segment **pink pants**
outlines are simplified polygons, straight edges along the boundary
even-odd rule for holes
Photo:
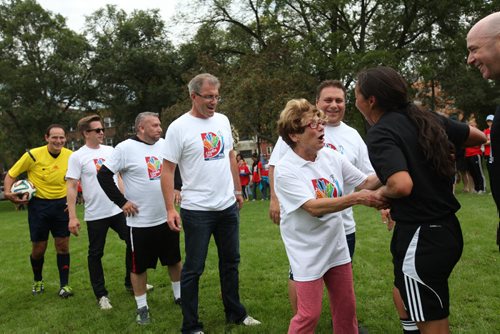
[[[331,268],[326,272],[322,278],[313,281],[301,282],[295,281],[297,296],[298,312],[291,320],[288,332],[290,334],[299,334],[314,333],[315,329],[320,318],[322,308],[323,286],[323,280],[328,290],[330,304],[330,308],[333,321],[333,329],[335,334],[358,334],[358,327],[356,315],[356,310],[351,263],[343,265]]]

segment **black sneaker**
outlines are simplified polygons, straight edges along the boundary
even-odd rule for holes
[[[358,334],[368,334],[368,330],[362,326],[358,324]]]
[[[150,323],[151,321],[149,313],[149,310],[147,306],[144,306],[136,310],[137,315],[136,316],[136,320],[137,324],[142,325],[146,325]]]
[[[182,305],[182,301],[181,298],[174,298],[174,302],[175,304],[180,306]]]

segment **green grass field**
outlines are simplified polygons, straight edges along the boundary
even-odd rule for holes
[[[169,280],[164,267],[149,271],[149,282],[156,287],[147,297],[154,323],[146,327],[139,327],[134,323],[135,301],[123,288],[124,262],[124,246],[113,231],[109,233],[103,261],[113,310],[102,311],[98,308],[90,286],[86,261],[88,243],[84,224],[79,238],[71,237],[71,266],[70,283],[76,295],[65,301],[57,297],[58,279],[53,243],[46,253],[44,272],[45,295],[31,296],[32,273],[29,263],[30,245],[26,211],[15,211],[11,203],[2,200],[0,204],[0,232],[2,249],[0,255],[0,333],[64,333],[68,332],[89,333],[176,333],[180,330],[182,318],[180,308],[174,304]],[[200,283],[200,301],[199,312],[207,333],[286,333],[291,315],[286,288],[288,264],[278,229],[267,217],[268,201],[246,202],[241,214],[241,234],[240,296],[249,313],[264,323],[258,327],[225,326],[219,286],[216,251],[212,242],[204,274]],[[464,254],[450,278],[451,298],[450,324],[453,333],[493,334],[500,333],[500,252],[495,244],[496,212],[491,195],[458,194],[463,207],[458,213],[462,226],[465,242]],[[399,321],[392,303],[392,268],[389,246],[391,235],[381,223],[377,211],[360,207],[354,210],[358,223],[356,253],[354,263],[355,284],[359,321],[372,333],[401,333]],[[325,298],[323,314],[316,333],[331,333],[328,304]]]

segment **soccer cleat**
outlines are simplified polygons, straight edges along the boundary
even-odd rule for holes
[[[253,326],[260,325],[261,323],[261,322],[248,315],[247,315],[243,321],[242,320],[242,325],[247,326]]]
[[[137,324],[142,325],[146,325],[150,323],[151,321],[149,313],[149,310],[147,306],[144,306],[136,310],[137,315],[136,316],[136,320]]]
[[[108,297],[107,296],[103,296],[98,300],[98,304],[101,310],[107,310],[112,309],[112,304],[111,306],[110,301]]]
[[[182,305],[182,301],[181,298],[174,298],[174,302],[175,304],[180,306]]]
[[[35,295],[42,294],[44,291],[44,285],[42,280],[40,281],[35,281],[32,286],[32,294]]]
[[[72,288],[67,285],[66,285],[62,287],[61,288],[59,291],[59,297],[67,299],[69,297],[73,296],[74,294],[72,290]]]

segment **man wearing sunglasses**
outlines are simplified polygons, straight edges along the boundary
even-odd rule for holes
[[[131,289],[130,275],[131,267],[131,249],[128,241],[129,233],[125,217],[121,209],[108,198],[100,186],[96,176],[103,163],[110,157],[114,150],[112,146],[102,145],[105,136],[101,118],[97,115],[91,115],[78,120],[78,130],[84,139],[86,143],[70,157],[66,177],[69,218],[69,231],[77,237],[81,226],[76,211],[76,205],[78,189],[78,181],[80,181],[84,200],[85,209],[84,218],[86,222],[89,242],[88,255],[88,267],[91,284],[99,306],[103,311],[112,308],[105,285],[104,273],[101,259],[103,255],[107,233],[110,228],[115,231],[122,240],[127,241],[125,261],[126,265],[125,278],[125,287]],[[119,180],[115,177],[115,182]]]

